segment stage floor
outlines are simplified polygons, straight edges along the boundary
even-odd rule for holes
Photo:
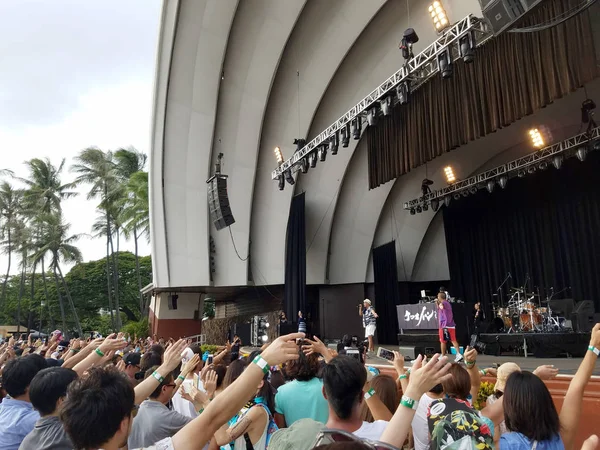
[[[516,363],[524,370],[532,371],[539,366],[546,364],[553,365],[560,370],[559,375],[574,375],[576,372],[583,358],[536,358],[532,356],[528,357],[508,356],[500,356],[478,355],[478,366],[482,368],[491,367],[495,364],[501,364],[507,362],[512,362]],[[367,364],[372,365],[391,365],[388,361],[373,355],[368,357]],[[596,364],[593,374],[600,377],[600,365]],[[390,350],[397,350],[398,346],[382,346]],[[376,346],[376,354],[377,350],[379,346]]]

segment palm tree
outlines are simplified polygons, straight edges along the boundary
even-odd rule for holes
[[[108,291],[108,298],[109,308],[111,319],[111,325],[113,330],[116,329],[114,317],[114,312],[111,293],[110,290],[111,290],[110,257],[110,247],[108,243],[108,235],[110,232],[107,227],[107,223],[104,215],[96,220],[92,226],[92,238],[103,237],[107,236],[106,257],[106,268]]]
[[[109,257],[108,253],[112,253],[114,269],[116,265],[114,254],[112,216],[112,207],[118,200],[122,193],[113,153],[109,151],[105,152],[97,148],[91,147],[81,151],[75,159],[76,163],[71,167],[71,171],[78,174],[74,184],[87,184],[91,186],[87,195],[88,199],[100,199],[99,209],[103,211],[106,225],[107,250],[107,261]],[[115,307],[117,314],[115,326],[119,330],[121,326],[120,315],[118,273],[116,268],[113,272],[114,276],[114,289]],[[109,304],[111,304],[111,281],[109,272],[107,272],[107,281]]]
[[[14,249],[14,231],[22,211],[22,207],[23,191],[15,189],[10,183],[4,181],[0,186],[0,216],[3,220],[0,230],[0,237],[3,241],[4,251],[8,257],[8,265],[6,274],[3,281],[2,292],[0,299],[0,304],[4,303],[6,294],[6,288],[11,268],[12,256]]]
[[[120,178],[124,186],[128,182],[132,175],[145,169],[147,159],[147,155],[130,146],[128,149],[122,148],[116,151],[114,155],[116,164],[116,169],[118,177]]]
[[[17,307],[17,315],[16,319],[17,325],[17,336],[20,332],[21,321],[22,301],[24,293],[25,284],[27,269],[29,262],[29,253],[32,245],[31,240],[31,230],[27,225],[23,217],[17,221],[14,231],[14,240],[16,249],[20,255],[21,260],[19,265],[21,271]]]

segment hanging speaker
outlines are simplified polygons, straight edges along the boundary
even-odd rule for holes
[[[168,309],[171,310],[177,310],[177,306],[178,296],[177,294],[169,294],[168,299]]]
[[[227,188],[227,175],[217,174],[209,179],[207,182],[208,186],[208,200],[210,215],[214,225],[217,230],[220,230],[229,226],[236,222],[232,214],[229,202]]]

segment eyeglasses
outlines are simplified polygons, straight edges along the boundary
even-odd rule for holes
[[[176,384],[175,383],[172,383],[164,385],[166,387],[176,387]]]
[[[371,450],[399,450],[398,448],[385,443],[360,438],[351,433],[345,431],[332,429],[325,429],[318,433],[314,447],[340,442],[359,442],[363,444]]]

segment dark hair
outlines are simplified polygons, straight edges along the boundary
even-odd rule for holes
[[[559,417],[550,393],[543,381],[530,372],[525,371],[521,372],[517,371],[509,375],[506,384],[503,397],[504,417],[507,428],[512,431],[521,433],[531,440],[543,441],[551,439],[558,435],[560,431]]]
[[[115,368],[109,367],[105,369],[94,367],[89,369],[87,377],[77,379],[69,386],[66,399],[61,409],[60,417],[73,444],[74,448],[83,449],[99,448],[113,438],[119,429],[124,418],[129,417],[134,407],[135,393],[130,381],[126,375]]]
[[[430,393],[436,394],[440,395],[439,394],[443,393],[444,389],[442,383],[438,384],[429,390]]]
[[[219,364],[212,366],[212,370],[214,370],[217,375],[217,388],[220,388],[223,384],[225,376],[227,371],[227,367],[223,365]]]
[[[152,351],[149,351],[142,356],[140,364],[140,371],[145,372],[151,367],[159,365],[158,366],[162,364],[162,356],[159,354]]]
[[[2,375],[2,385],[6,392],[13,398],[19,397],[25,394],[33,379],[39,371],[47,367],[45,359],[38,354],[34,354],[10,360],[4,367]]]
[[[439,291],[441,293],[445,293],[445,288],[444,286],[440,286]]]
[[[173,380],[173,374],[169,373],[164,379],[149,396],[151,398],[157,398],[161,393],[163,387],[169,384],[172,384]],[[150,378],[152,374],[160,367],[157,365],[150,368],[145,372],[144,379]]]
[[[342,420],[350,418],[352,411],[356,404],[360,402],[362,398],[363,388],[366,382],[367,374],[364,366],[356,359],[349,356],[339,355],[330,361],[323,370],[323,382],[328,401],[337,416]]]
[[[271,375],[270,382],[273,388],[274,388],[276,392],[281,386],[285,384],[285,378],[282,371],[278,370],[279,371],[272,372]]]
[[[229,366],[224,377],[223,386],[227,387],[235,381],[243,372],[246,366],[246,362],[242,360],[234,360]]]
[[[201,348],[199,344],[195,343],[193,345],[192,343],[189,347],[195,355],[196,354],[202,354]]]
[[[254,360],[256,356],[261,354],[261,351],[259,350],[255,350],[251,352],[247,360],[249,362],[247,363],[251,363]]]
[[[31,381],[29,393],[30,400],[34,408],[38,410],[41,415],[44,416],[54,413],[57,403],[59,399],[66,396],[67,388],[78,377],[77,373],[70,369],[59,367],[52,367],[41,370]]]
[[[313,354],[307,357],[302,350],[301,345],[298,348],[299,359],[290,361],[286,365],[286,374],[290,380],[308,381],[316,377],[319,371],[319,362],[317,354]]]
[[[391,413],[394,414],[400,401],[399,397],[398,388],[395,379],[387,375],[377,375],[370,381],[370,388],[374,389],[379,398]],[[374,418],[365,401],[361,406],[361,416],[364,421],[373,422]]]
[[[439,292],[438,295],[441,299],[446,300],[447,298],[446,294],[444,293],[446,292]]]
[[[464,367],[457,363],[452,363],[448,373],[452,375],[452,377],[442,383],[444,392],[448,397],[466,400],[470,394],[471,386],[471,382],[470,375]]]
[[[165,351],[165,348],[160,344],[153,344],[150,348],[149,352],[153,352],[158,354],[162,357]]]
[[[274,389],[268,380],[268,373],[263,376],[263,385],[260,389],[256,395],[258,397],[262,397],[264,403],[269,409],[273,413],[275,410],[275,391]]]

